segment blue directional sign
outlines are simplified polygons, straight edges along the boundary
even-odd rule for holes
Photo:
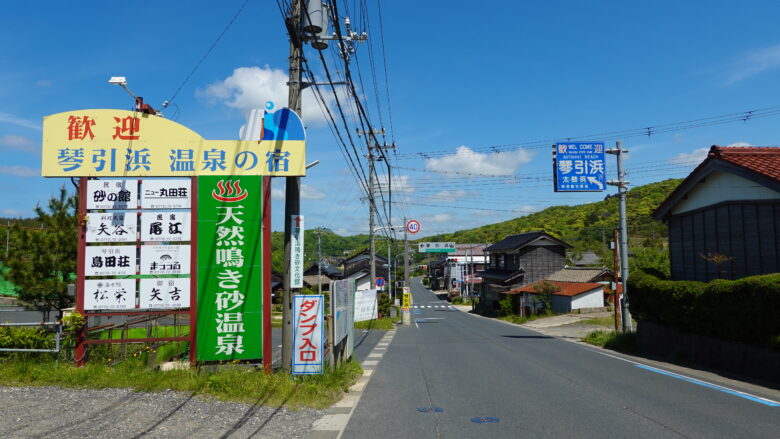
[[[573,143],[559,143],[554,146],[554,179],[556,192],[596,192],[605,190],[606,183],[604,142]]]

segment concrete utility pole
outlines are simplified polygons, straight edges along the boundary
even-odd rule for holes
[[[368,153],[368,162],[369,167],[368,174],[369,181],[368,186],[369,216],[369,223],[370,245],[369,251],[370,271],[370,285],[374,287],[376,279],[376,264],[375,223],[375,202],[374,189],[375,183],[374,179],[375,173],[375,169],[374,162],[376,158],[373,151],[378,148],[391,148],[386,145],[380,146],[376,145],[374,141],[376,135],[382,135],[385,133],[384,129],[371,131],[362,131],[358,129],[357,132],[358,136],[367,135]]]
[[[404,287],[410,287],[409,274],[409,250],[408,235],[408,231],[405,225],[404,228]],[[404,223],[406,226],[407,220],[407,218],[404,218]]]
[[[285,177],[285,185],[284,248],[285,265],[284,278],[282,346],[282,356],[281,365],[284,370],[291,371],[292,367],[292,346],[293,342],[292,325],[292,295],[301,292],[298,288],[290,288],[291,274],[291,217],[300,214],[300,177]],[[302,73],[301,68],[303,51],[301,40],[301,22],[302,0],[292,0],[290,16],[287,23],[288,33],[290,33],[289,76],[288,89],[288,107],[301,116],[301,89]]]
[[[618,188],[620,222],[620,235],[619,246],[620,244],[621,273],[623,288],[623,294],[621,302],[622,326],[624,331],[633,331],[631,317],[628,311],[628,292],[627,283],[629,271],[628,268],[628,237],[626,211],[626,193],[629,182],[625,180],[626,171],[623,168],[622,156],[629,151],[622,149],[622,140],[616,141],[616,148],[604,151],[617,156],[617,165],[618,181],[610,180],[607,184],[619,187]]]

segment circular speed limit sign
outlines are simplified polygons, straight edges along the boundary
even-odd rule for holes
[[[414,234],[419,232],[421,228],[419,221],[412,219],[413,220],[409,220],[406,224],[406,230],[410,233]]]

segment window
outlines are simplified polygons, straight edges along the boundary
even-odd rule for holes
[[[507,255],[501,254],[497,255],[496,254],[497,264],[497,268],[501,269],[505,268],[505,256]]]

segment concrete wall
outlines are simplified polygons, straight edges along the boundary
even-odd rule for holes
[[[599,288],[588,292],[572,297],[572,310],[584,308],[589,308],[604,307],[603,289]]]

